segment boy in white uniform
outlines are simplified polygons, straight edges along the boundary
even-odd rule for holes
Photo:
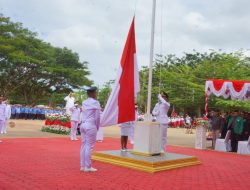
[[[75,98],[74,98],[72,93],[71,93],[66,97],[64,99],[66,102],[66,107],[65,105],[66,113],[66,114],[70,115],[71,114],[70,109],[71,108],[74,106]]]
[[[71,127],[70,138],[72,141],[76,141],[78,140],[77,137],[77,129],[78,125],[80,122],[80,117],[81,111],[79,107],[78,106],[78,102],[76,102],[76,103],[71,109],[70,107],[71,114],[71,118],[70,116],[71,122]]]
[[[0,130],[1,132],[3,127],[4,127],[6,120],[6,104],[3,103],[3,98],[1,95],[0,100]],[[0,144],[2,142],[0,139]]]
[[[157,120],[160,124],[162,129],[162,143],[161,147],[162,151],[160,152],[166,152],[167,136],[167,129],[169,121],[168,112],[170,107],[170,103],[166,101],[168,101],[168,95],[164,92],[162,92],[162,93],[158,95],[159,103],[156,104],[152,112],[155,117],[156,115]]]
[[[8,122],[11,117],[11,107],[8,103],[8,100],[5,101],[6,107],[6,117],[5,124],[2,129],[1,132],[1,134],[6,134],[7,132],[7,130]]]

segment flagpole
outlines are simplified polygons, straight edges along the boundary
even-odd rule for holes
[[[150,119],[151,107],[151,102],[152,86],[152,70],[153,64],[154,48],[154,41],[155,25],[155,20],[156,4],[156,0],[153,0],[152,16],[151,33],[150,49],[150,53],[149,68],[148,86],[148,90],[147,103],[147,118]]]

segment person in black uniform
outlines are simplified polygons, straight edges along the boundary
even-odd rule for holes
[[[224,139],[225,139],[226,134],[227,132],[227,128],[229,119],[232,115],[232,113],[228,114],[230,113],[226,113],[226,115],[222,117],[223,119],[223,128],[221,130],[221,138]]]
[[[243,131],[242,138],[243,141],[248,140],[250,133],[250,113],[244,112],[243,119],[244,123],[244,127]]]

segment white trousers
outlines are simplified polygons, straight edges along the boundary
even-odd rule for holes
[[[78,121],[75,121],[71,120],[71,126],[70,139],[72,140],[76,140],[77,138],[77,133]]]
[[[81,126],[81,131],[82,145],[80,151],[80,167],[83,168],[90,168],[92,167],[91,156],[94,146],[94,144],[96,140],[97,129],[95,125],[93,124],[87,123],[83,123]]]
[[[167,132],[168,124],[162,124],[160,125],[162,129],[162,146],[161,147],[162,151],[166,152],[167,138]]]
[[[0,132],[2,132],[4,128],[6,122],[4,121],[6,120],[0,120]]]
[[[5,123],[2,128],[0,132],[3,134],[3,133],[7,133],[8,120],[6,120]]]

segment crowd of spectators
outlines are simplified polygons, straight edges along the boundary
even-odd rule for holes
[[[26,106],[16,105],[12,105],[11,108],[11,118],[14,119],[18,119],[35,120],[44,120],[46,115],[49,114],[64,114],[65,112],[65,110],[63,109],[55,109],[44,107],[34,107]]]
[[[245,141],[249,139],[250,131],[250,113],[248,112],[240,112],[237,110],[232,111],[234,112],[228,113],[222,113],[218,110],[214,110],[208,114],[209,124],[209,128],[211,129],[212,133],[212,144],[214,149],[215,145],[216,139],[221,138],[225,138],[227,131],[231,130],[231,137],[230,135],[232,150],[232,152],[237,152],[238,142],[239,141]]]

